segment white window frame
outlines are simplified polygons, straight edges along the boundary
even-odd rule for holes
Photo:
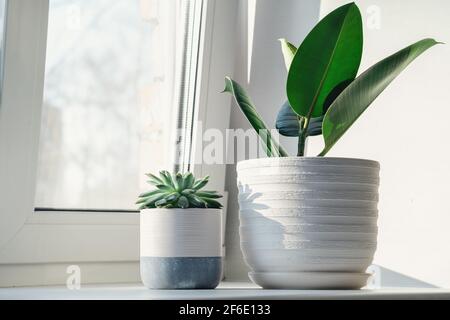
[[[35,212],[34,206],[45,67],[46,43],[49,0],[14,0],[7,2],[4,48],[4,70],[2,94],[0,109],[0,287],[30,285],[65,284],[68,275],[66,271],[69,265],[80,265],[82,283],[120,282],[139,282],[139,214],[114,212]],[[216,128],[224,132],[229,124],[230,96],[218,94],[223,88],[223,76],[232,74],[234,67],[233,54],[237,7],[237,1],[205,0],[200,43],[200,55],[195,104],[194,131],[200,121],[204,128]],[[225,166],[197,164],[193,170],[196,175],[211,175],[211,187],[224,191],[225,177]],[[201,144],[193,143],[193,160],[199,162]],[[200,135],[195,131],[193,140],[198,141]]]

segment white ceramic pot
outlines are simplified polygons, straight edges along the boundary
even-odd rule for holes
[[[206,289],[215,288],[220,281],[222,269],[222,211],[218,209],[149,209],[141,211],[140,228],[140,244],[141,278],[145,286],[151,289]]]
[[[313,158],[290,157],[257,159],[239,162],[237,166],[239,195],[241,248],[246,262],[251,269],[250,278],[263,287],[278,288],[288,288],[285,284],[289,283],[289,288],[352,288],[364,286],[368,276],[364,273],[372,262],[377,243],[377,229],[379,173],[379,163],[370,160],[335,158]],[[310,276],[316,271],[315,277]]]

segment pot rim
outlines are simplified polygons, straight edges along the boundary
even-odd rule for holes
[[[245,164],[258,163],[264,163],[277,162],[277,161],[281,163],[286,162],[306,162],[304,161],[313,162],[317,161],[318,165],[321,162],[325,164],[332,165],[337,162],[337,163],[341,162],[347,162],[345,161],[356,163],[358,162],[362,164],[368,165],[374,168],[380,168],[380,163],[375,160],[360,158],[336,157],[306,157],[291,156],[287,157],[271,157],[250,159],[244,160],[237,162],[237,168]]]
[[[140,210],[140,214],[149,213],[163,212],[166,214],[185,214],[183,215],[190,214],[188,215],[197,214],[207,214],[222,213],[222,209],[212,208],[188,208],[184,209],[180,208],[150,208],[146,209]]]

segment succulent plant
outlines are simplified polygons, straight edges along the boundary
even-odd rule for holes
[[[141,211],[143,209],[156,208],[215,208],[219,209],[223,207],[216,199],[223,197],[215,191],[204,191],[200,190],[205,187],[209,179],[209,175],[201,179],[196,179],[192,173],[188,172],[184,174],[179,173],[175,174],[171,174],[166,171],[161,171],[158,177],[152,174],[146,174],[149,178],[148,182],[156,187],[156,189],[140,194],[137,203]]]

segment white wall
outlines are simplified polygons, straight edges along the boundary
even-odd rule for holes
[[[450,1],[446,0],[364,0],[356,2],[361,8],[365,21],[365,46],[361,71],[390,54],[424,37],[433,37],[448,44],[433,48],[418,59],[385,91],[338,144],[334,147],[328,156],[355,157],[375,159],[381,162],[380,236],[375,262],[398,272],[441,286],[450,287],[450,204],[450,159],[448,123],[450,112],[450,23],[448,16],[450,9]],[[235,78],[247,87],[260,112],[269,124],[273,123],[279,103],[285,99],[284,89],[285,73],[276,38],[285,37],[296,43],[300,42],[317,21],[319,13],[319,0],[261,0],[257,2],[250,83],[247,83],[247,52],[248,1],[241,0],[239,14],[240,27],[238,25]],[[227,251],[226,274],[229,279],[246,279],[246,268],[242,261],[239,245],[238,226],[238,215],[235,167],[230,165],[227,169],[226,187],[230,194],[227,230]],[[237,108],[233,105],[231,117],[231,128],[249,128],[248,123]],[[322,16],[348,1],[344,0],[322,0],[320,12]],[[316,139],[307,146],[311,155],[318,153],[323,141]],[[380,29],[369,28],[368,24],[376,22],[373,12],[380,10]],[[289,144],[289,148],[292,153],[296,144]]]
[[[239,24],[236,36],[237,43],[235,71],[233,77],[247,89],[258,110],[268,125],[273,127],[278,109],[286,99],[285,88],[286,77],[287,77],[278,39],[284,37],[295,43],[300,43],[319,18],[319,0],[240,0],[239,11]],[[235,165],[227,165],[226,189],[229,193],[227,224],[227,233],[225,275],[228,280],[247,279],[247,269],[242,259],[239,243],[239,227]],[[249,128],[249,124],[237,106],[233,104],[231,115],[231,128]],[[295,152],[296,142],[292,141],[289,146],[290,152]],[[249,42],[252,56],[249,61]],[[248,83],[248,75],[250,75],[250,83]]]
[[[450,93],[450,0],[413,0],[407,1],[393,0],[362,0],[356,2],[360,7],[365,18],[365,43],[362,70],[390,54],[424,37],[433,37],[448,44],[433,48],[410,66],[379,98],[328,155],[369,158],[379,160],[382,167],[379,211],[380,215],[379,225],[380,231],[376,263],[394,270],[439,286],[450,287],[450,147],[449,143]],[[323,0],[322,5],[322,16],[347,1],[338,0]],[[368,28],[367,21],[373,22],[374,15],[367,14],[380,9],[380,30]],[[320,149],[320,145],[311,145],[309,150],[314,153]]]

